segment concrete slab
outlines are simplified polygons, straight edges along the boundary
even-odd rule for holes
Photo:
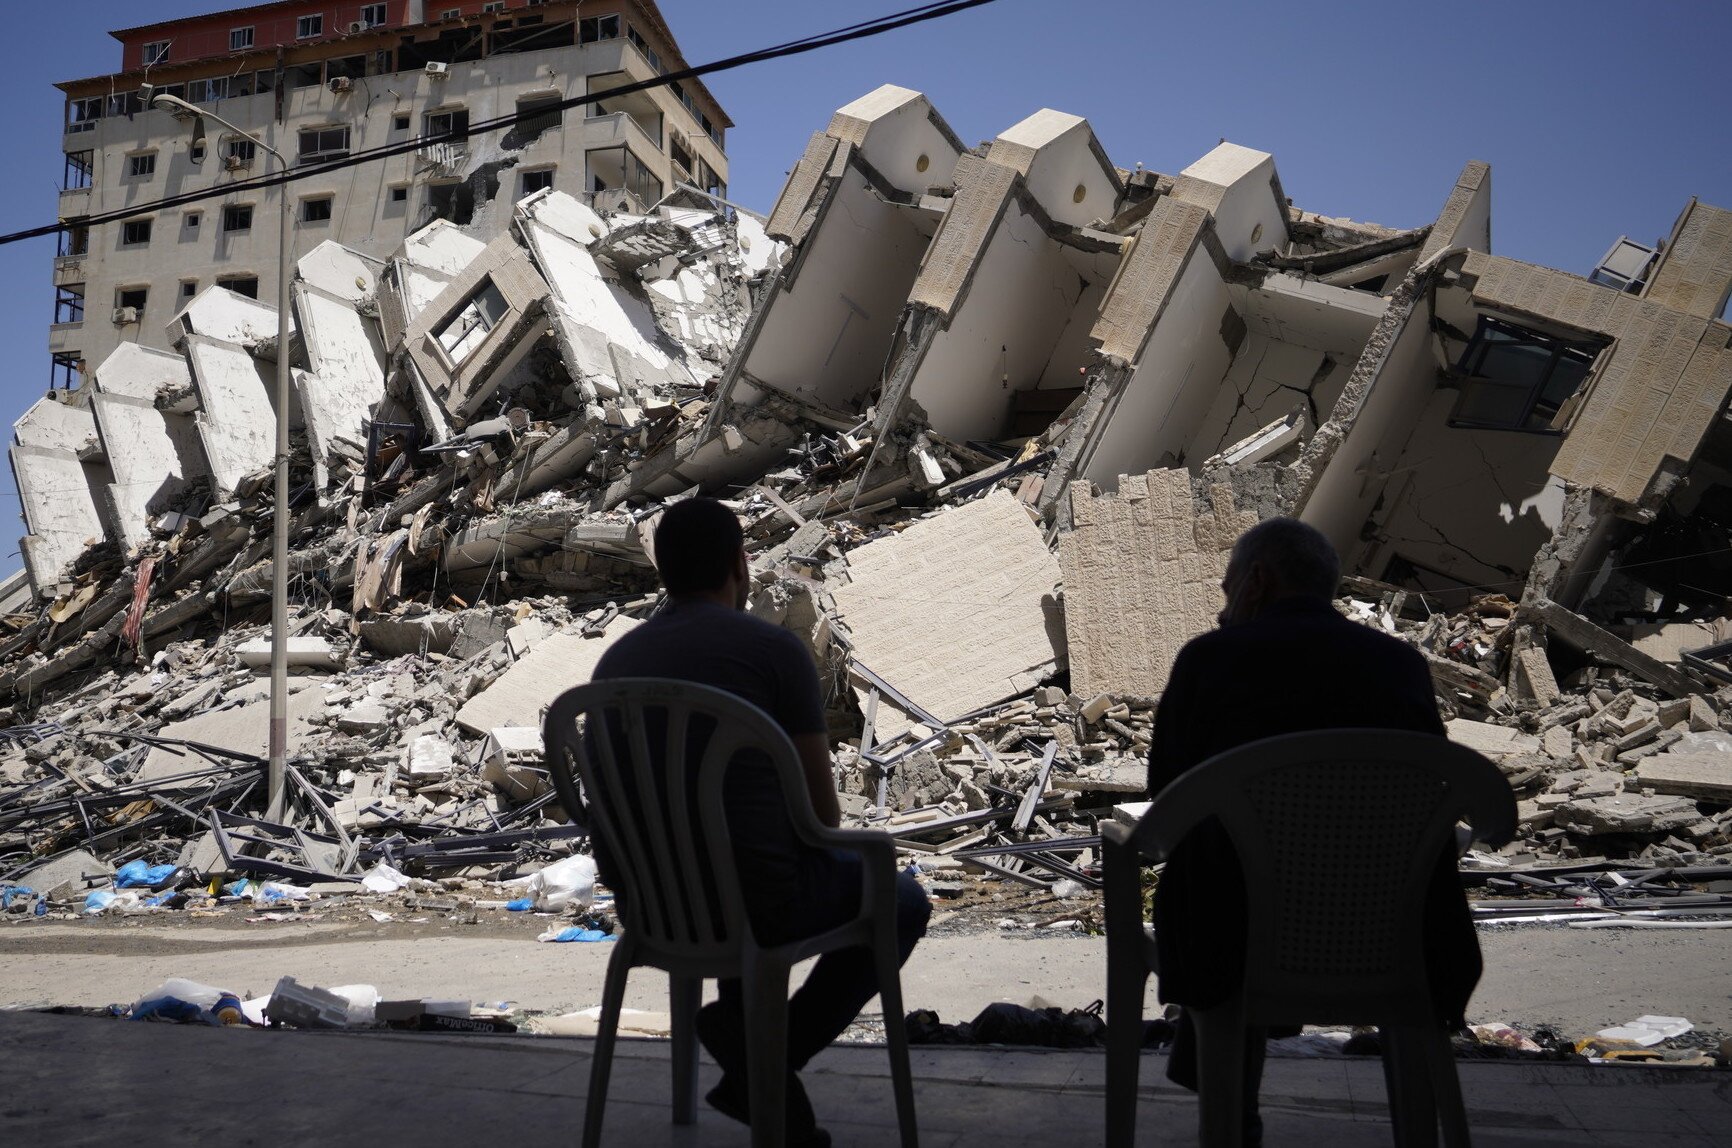
[[[920,520],[900,533],[848,552],[850,581],[833,592],[838,614],[848,629],[858,659],[927,711],[946,721],[1025,692],[1065,661],[1063,619],[1055,597],[1061,575],[1058,564],[1023,506],[1001,490],[981,500]],[[907,728],[881,705],[877,724],[882,737]]]
[[[229,695],[249,700],[237,707],[200,714],[182,721],[170,723],[153,732],[155,736],[198,742],[262,757],[269,751],[269,683],[262,680]],[[290,750],[306,734],[308,719],[324,710],[324,691],[318,687],[319,677],[291,678],[288,705],[289,728],[288,735]],[[138,781],[148,781],[209,768],[209,761],[193,753],[177,755],[164,748],[153,748],[137,773]],[[179,784],[174,788],[194,788],[204,784],[196,780]]]
[[[540,641],[489,687],[474,696],[458,711],[455,721],[465,729],[483,735],[500,726],[539,726],[544,708],[566,689],[588,682],[601,655],[617,640],[639,624],[635,619],[616,618],[601,637],[585,638],[577,629],[554,634]]]

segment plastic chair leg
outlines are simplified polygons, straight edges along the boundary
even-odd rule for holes
[[[673,1118],[675,1125],[695,1124],[697,1114],[698,1070],[698,1044],[695,1028],[695,1018],[701,1000],[702,980],[698,978],[670,976],[670,1003],[673,1091]]]
[[[1446,1148],[1470,1148],[1471,1138],[1453,1050],[1448,1034],[1440,1029],[1428,1035],[1424,1048],[1437,1112]]]
[[[629,940],[618,941],[608,963],[598,1029],[594,1046],[583,1134],[583,1148],[601,1148],[603,1120],[612,1059],[616,1043],[617,1027],[633,956]]]
[[[1199,1078],[1200,1122],[1200,1142],[1203,1148],[1240,1148],[1243,1136],[1243,1091],[1245,1032],[1243,998],[1236,998],[1215,1008],[1190,1010],[1197,1035]]]
[[[763,958],[762,952],[749,954],[742,972],[746,1024],[748,1089],[752,1148],[783,1148],[786,1142],[787,1013],[788,966]]]
[[[1109,945],[1107,979],[1107,1035],[1105,1092],[1107,1148],[1131,1148],[1134,1141],[1143,1022],[1143,1000],[1149,973],[1139,954],[1112,950]]]
[[[918,1148],[918,1129],[900,984],[893,920],[887,933],[881,922],[873,944],[882,1011],[902,1148]]]
[[[1432,1089],[1433,1081],[1425,1046],[1430,1033],[1412,1026],[1385,1026],[1382,1030],[1384,1071],[1389,1102],[1394,1142],[1401,1148],[1437,1148],[1437,1116]]]

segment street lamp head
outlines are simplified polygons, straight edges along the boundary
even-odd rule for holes
[[[198,155],[205,140],[205,131],[204,118],[197,108],[189,104],[184,100],[167,93],[158,93],[151,98],[150,103],[152,107],[169,112],[179,119],[191,118],[193,127],[192,142],[194,153]]]

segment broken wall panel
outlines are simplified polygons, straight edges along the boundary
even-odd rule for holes
[[[1137,361],[1154,325],[1173,296],[1181,274],[1191,260],[1209,220],[1206,208],[1165,198],[1151,211],[1103,304],[1093,335],[1103,356],[1127,364]]]
[[[103,518],[99,515],[85,465],[74,452],[44,447],[12,445],[8,453],[28,532],[20,542],[22,559],[38,594],[46,594],[92,543],[101,541],[105,534]],[[106,475],[96,477],[106,486]]]
[[[1489,165],[1479,161],[1471,161],[1463,169],[1419,252],[1418,261],[1422,263],[1451,247],[1463,246],[1480,251],[1490,252],[1490,226],[1491,182]]]
[[[1056,595],[1061,576],[1058,564],[1024,507],[1008,492],[998,491],[976,501],[917,521],[900,533],[848,552],[849,582],[833,591],[838,616],[848,630],[855,656],[920,707],[946,721],[1024,692],[1065,663],[1063,620]],[[885,736],[898,730],[881,716]]]
[[[184,343],[201,407],[193,419],[216,493],[222,498],[232,494],[242,478],[272,463],[275,455],[276,414],[272,398],[272,383],[266,379],[266,372],[274,373],[274,365],[260,364],[242,345],[190,334]]]
[[[191,417],[163,414],[151,400],[98,392],[91,400],[105,454],[114,478],[105,491],[124,546],[137,547],[151,538],[150,517],[168,508],[186,487],[188,480],[205,474],[205,460]]]
[[[183,391],[191,385],[190,373],[184,356],[149,348],[133,343],[122,343],[94,371],[94,386],[98,391],[155,402],[159,395]]]
[[[1675,224],[1671,236],[1662,251],[1658,265],[1652,271],[1642,297],[1657,304],[1703,318],[1719,318],[1725,309],[1732,286],[1732,212],[1701,203],[1693,197]]]
[[[384,352],[375,324],[360,313],[353,302],[302,281],[293,287],[295,312],[303,331],[310,371],[295,371],[294,379],[312,452],[316,489],[322,492],[328,484],[328,458],[335,442],[341,438],[359,449],[366,443],[366,427],[374,408],[385,396]]]
[[[540,726],[544,709],[563,691],[589,682],[602,655],[617,640],[640,624],[632,618],[616,617],[601,636],[586,639],[578,629],[546,636],[488,687],[470,698],[453,718],[465,731],[484,736],[496,728],[512,726]]]
[[[1088,698],[1105,692],[1120,696],[1156,696],[1164,689],[1173,659],[1186,641],[1213,628],[1220,605],[1220,584],[1232,544],[1257,516],[1236,510],[1231,494],[1219,486],[1211,492],[1212,507],[1198,507],[1193,497],[1191,475],[1180,468],[1120,477],[1116,493],[1093,494],[1074,484],[1070,491],[1073,530],[1061,536],[1059,556],[1065,583],[1065,618],[1073,694]]]

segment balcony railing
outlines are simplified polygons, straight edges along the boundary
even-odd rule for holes
[[[438,174],[448,176],[459,174],[467,157],[467,147],[463,142],[443,141],[426,145],[417,150],[417,159]]]
[[[627,112],[617,112],[585,120],[584,147],[588,150],[624,145],[630,147],[646,165],[661,169],[663,157],[659,138],[650,134],[637,119]]]

